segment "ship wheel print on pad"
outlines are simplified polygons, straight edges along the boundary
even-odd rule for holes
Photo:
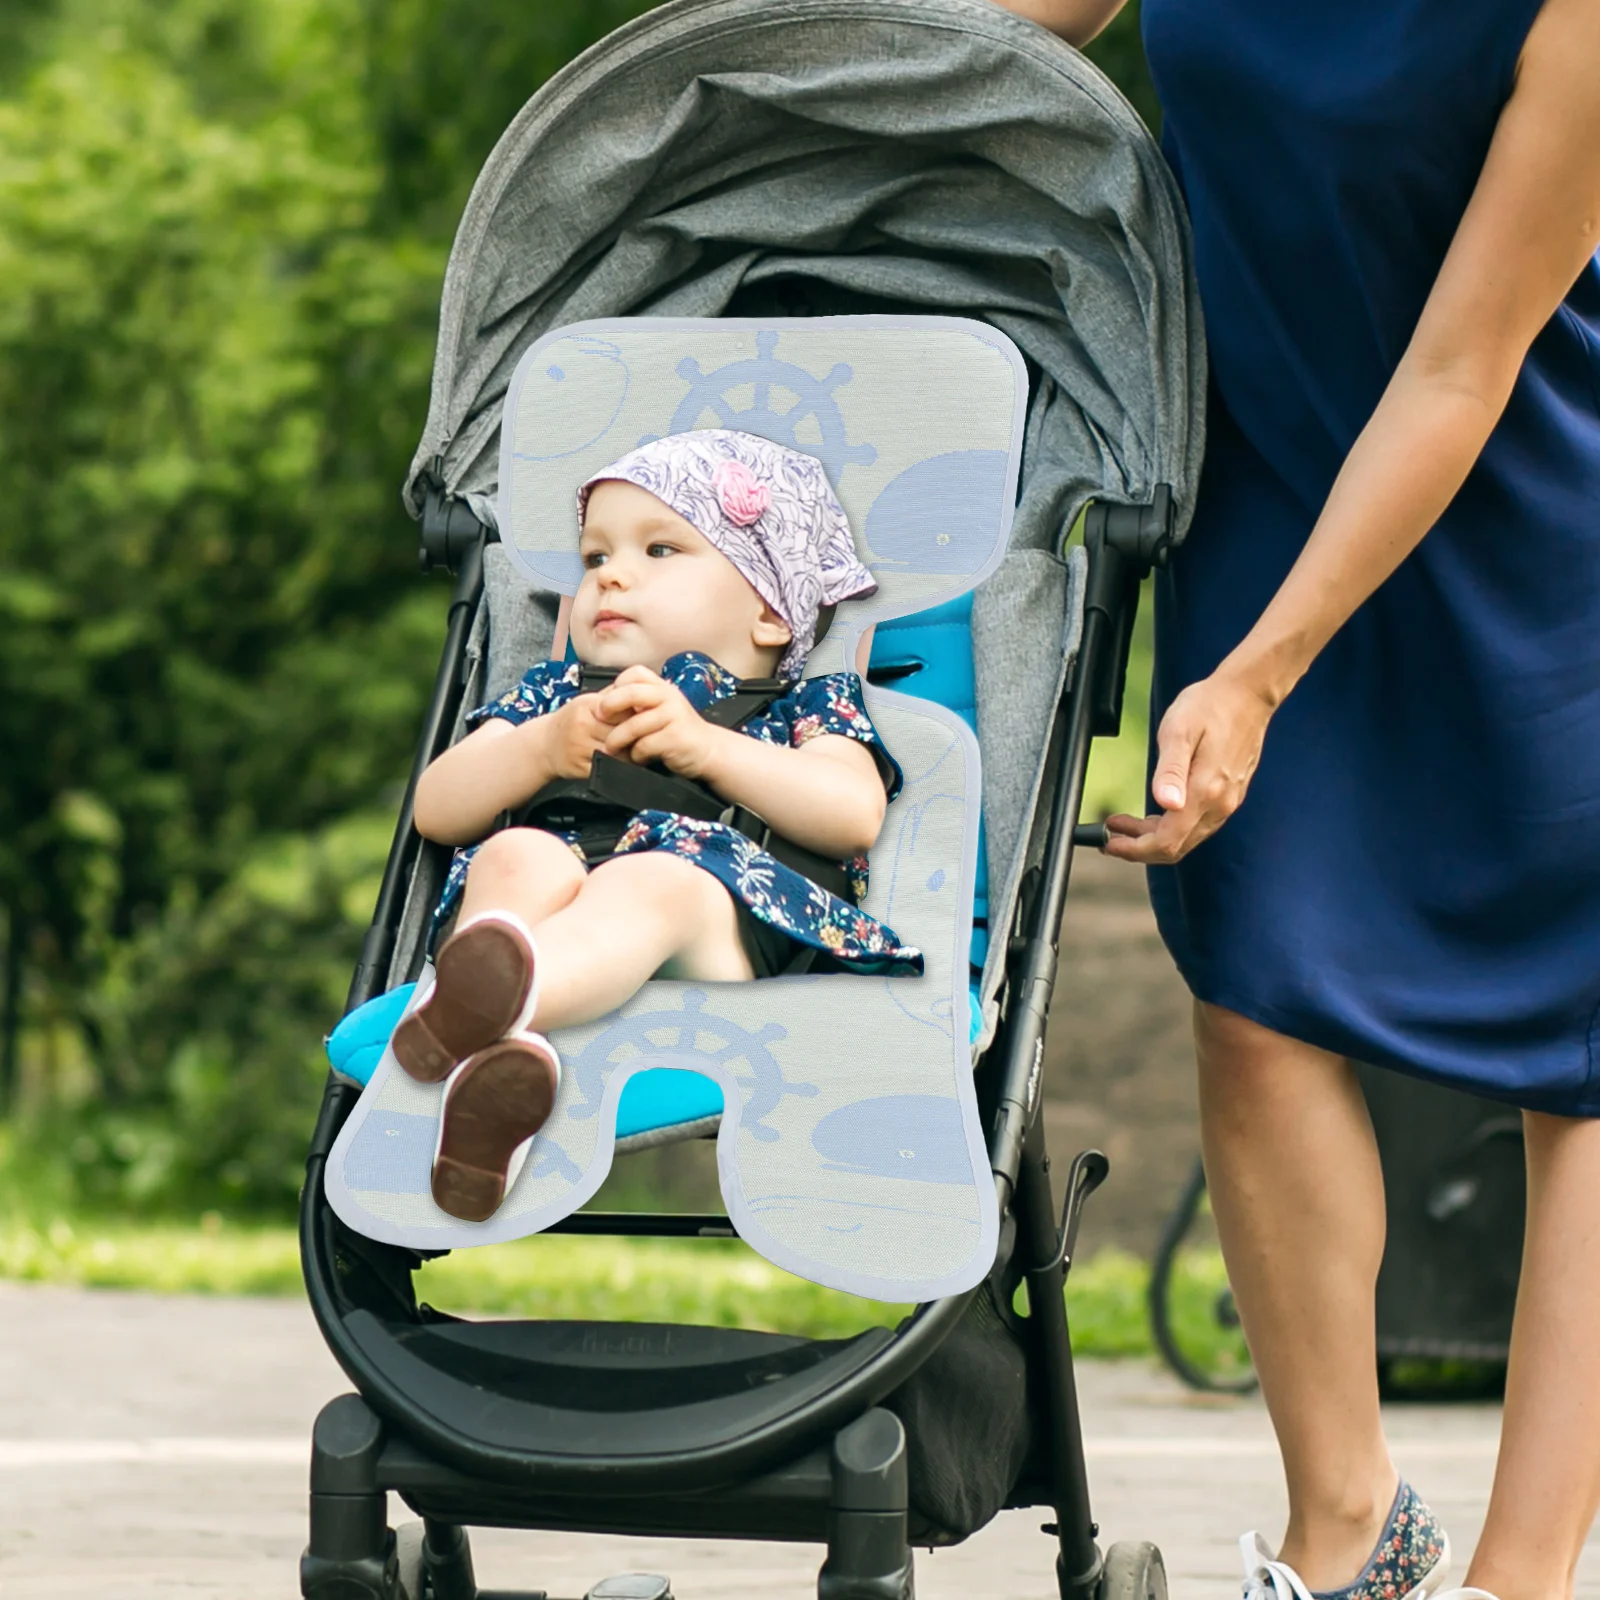
[[[854,370],[846,363],[837,364],[821,379],[797,365],[777,358],[778,332],[769,330],[757,334],[757,357],[737,360],[707,374],[693,356],[680,361],[677,372],[691,387],[672,418],[669,433],[692,432],[709,412],[722,427],[751,433],[817,457],[831,482],[836,484],[843,469],[850,464],[872,465],[878,456],[873,445],[850,445],[843,416],[833,392],[850,381]],[[753,406],[737,411],[727,396],[743,388],[753,389]],[[813,418],[821,440],[798,438],[799,428]],[[774,402],[774,392],[794,397],[792,405],[780,410]],[[647,436],[641,443],[652,442],[655,436]]]
[[[787,1095],[810,1099],[818,1094],[817,1085],[789,1081],[767,1046],[788,1037],[786,1028],[770,1022],[754,1033],[703,1009],[708,997],[700,990],[690,989],[681,1009],[646,1012],[623,1017],[596,1037],[583,1051],[574,1065],[576,1086],[583,1099],[567,1113],[574,1120],[586,1120],[597,1114],[611,1070],[637,1057],[647,1057],[650,1067],[701,1070],[727,1065],[745,1095],[740,1125],[761,1142],[774,1142],[780,1135],[764,1121]],[[702,1037],[717,1042],[713,1050],[700,1049]],[[741,1076],[732,1065],[743,1061],[748,1071]]]

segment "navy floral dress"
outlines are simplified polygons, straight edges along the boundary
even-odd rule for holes
[[[616,846],[617,855],[653,850],[667,850],[712,874],[761,922],[833,959],[843,969],[871,974],[921,975],[924,956],[882,922],[787,867],[731,826],[656,810],[636,813]],[[802,682],[741,726],[740,732],[768,743],[797,748],[822,734],[853,738],[867,747],[878,764],[890,801],[899,793],[904,777],[874,728],[862,702],[860,678],[854,673],[837,673]],[[580,693],[580,664],[549,661],[535,664],[512,690],[467,716],[469,729],[494,717],[519,724],[559,709]],[[668,659],[662,673],[699,711],[738,692],[742,681],[702,653],[689,651]],[[433,924],[434,936],[458,903],[476,846],[456,850]],[[868,884],[868,858],[863,854],[843,864],[857,902],[864,899]],[[561,834],[575,848],[577,834]]]

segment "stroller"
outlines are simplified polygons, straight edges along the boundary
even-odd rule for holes
[[[973,722],[983,753],[983,846],[960,855],[961,995],[972,1021],[955,1031],[990,1216],[978,1282],[926,1298],[900,1326],[827,1341],[737,1329],[453,1319],[417,1302],[411,1276],[433,1248],[401,1226],[350,1226],[350,1136],[372,1105],[357,1058],[379,1052],[420,973],[448,854],[415,834],[408,793],[352,988],[308,1162],[300,1225],[305,1282],[320,1329],[357,1391],[330,1402],[315,1425],[302,1593],[313,1600],[475,1600],[467,1526],[821,1542],[825,1600],[898,1600],[913,1593],[912,1545],[956,1544],[1007,1507],[1051,1507],[1060,1595],[1147,1600],[1166,1594],[1160,1552],[1145,1542],[1096,1547],[1063,1296],[1084,1202],[1107,1172],[1103,1155],[1080,1153],[1055,1198],[1040,1114],[1043,1041],[1073,848],[1103,836],[1077,821],[1091,741],[1117,732],[1139,582],[1182,537],[1198,472],[1205,359],[1183,221],[1171,178],[1130,107],[1083,58],[1031,25],[976,0],[675,0],[619,31],[551,80],[512,125],[480,174],[448,266],[430,414],[406,490],[427,566],[455,574],[445,645],[412,776],[449,745],[504,667],[556,649],[559,593],[527,582],[527,553],[504,524],[518,365],[553,339],[592,353],[599,328],[623,346],[629,319],[656,339],[725,322],[749,358],[709,373],[686,351],[679,428],[713,423],[781,436],[841,471],[864,459],[835,400],[869,329],[967,326],[1021,354],[1005,545],[952,581],[860,642],[871,709],[925,699],[946,722]],[[738,1085],[665,1068],[635,1073],[604,1111],[615,1152],[729,1130]],[[572,1211],[545,1232],[726,1238],[730,1217]],[[966,393],[941,402],[933,361],[901,383],[909,433],[973,404]],[[597,1585],[594,1596],[666,1600],[667,1583],[635,1576]],[[806,978],[740,986],[743,1004],[785,1005],[784,984],[870,982]],[[865,533],[881,580],[905,549],[882,550],[870,516]],[[788,360],[804,327],[806,351],[838,348],[840,363]],[[387,1528],[390,1489],[421,1519]],[[964,518],[965,480],[934,484]],[[953,572],[942,531],[925,568]]]

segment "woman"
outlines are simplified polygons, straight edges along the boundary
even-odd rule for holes
[[[1436,1590],[1446,1567],[1436,1523],[1397,1478],[1382,1432],[1375,1378],[1374,1289],[1385,1231],[1381,1173],[1351,1057],[1509,1100],[1525,1109],[1529,1214],[1498,1472],[1468,1584],[1503,1600],[1565,1596],[1600,1496],[1600,663],[1600,0],[1145,0],[1144,25],[1172,162],[1189,201],[1213,363],[1209,450],[1193,531],[1158,591],[1156,817],[1115,819],[1110,854],[1148,865],[1162,932],[1194,994],[1205,1162],[1224,1254],[1284,1459],[1291,1517],[1279,1558],[1255,1546],[1246,1588],[1399,1596]],[[1108,22],[1120,0],[1002,0],[1080,45]]]

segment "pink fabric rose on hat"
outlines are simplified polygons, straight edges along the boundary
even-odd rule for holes
[[[718,467],[714,476],[713,485],[723,512],[730,522],[739,527],[752,527],[772,506],[772,493],[770,487],[759,480],[745,463],[737,460],[726,460]]]

